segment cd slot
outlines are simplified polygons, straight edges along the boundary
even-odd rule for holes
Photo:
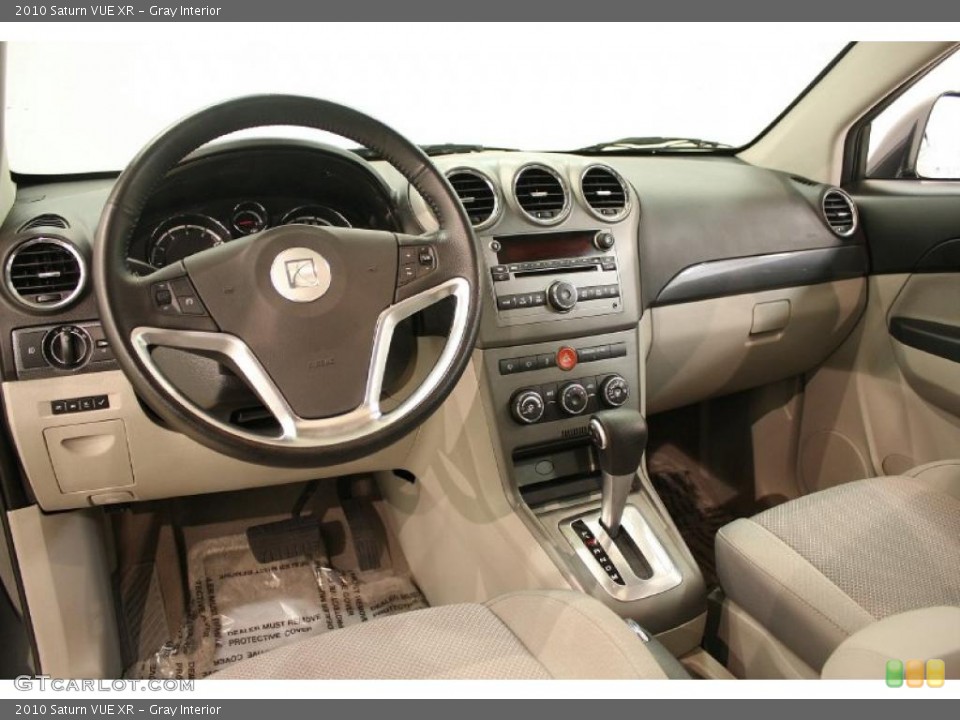
[[[514,272],[514,277],[519,278],[549,274],[556,274],[561,271],[564,274],[573,273],[597,271],[601,269],[599,265],[585,265],[583,266],[543,267]]]

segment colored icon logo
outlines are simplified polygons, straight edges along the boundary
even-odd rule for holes
[[[905,685],[912,688],[918,688],[923,686],[925,680],[928,687],[935,688],[943,687],[945,680],[945,664],[943,660],[935,659],[924,661],[917,659],[911,659],[904,662],[900,660],[892,659],[886,662],[886,683],[888,687],[895,688]]]

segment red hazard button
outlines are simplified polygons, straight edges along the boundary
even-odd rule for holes
[[[578,356],[577,351],[573,348],[564,346],[559,349],[556,356],[557,365],[561,370],[568,371],[572,370],[578,364]]]

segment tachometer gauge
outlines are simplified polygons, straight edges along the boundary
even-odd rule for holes
[[[171,217],[161,223],[153,232],[147,254],[148,263],[157,268],[162,268],[204,250],[221,245],[231,238],[230,232],[218,221],[208,216],[199,214],[190,214]]]
[[[295,208],[284,215],[280,224],[285,225],[292,225],[297,224],[319,226],[351,227],[351,223],[340,213],[328,207],[316,205],[309,205]]]
[[[265,229],[267,225],[268,215],[266,209],[259,203],[251,201],[240,202],[234,209],[231,221],[234,230],[241,235],[250,235],[261,231]]]

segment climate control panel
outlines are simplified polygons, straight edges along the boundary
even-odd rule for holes
[[[606,408],[620,407],[627,402],[630,392],[629,383],[624,377],[616,373],[603,375],[579,377],[571,380],[521,388],[515,393],[510,402],[512,418],[522,426],[565,419],[587,414]]]

